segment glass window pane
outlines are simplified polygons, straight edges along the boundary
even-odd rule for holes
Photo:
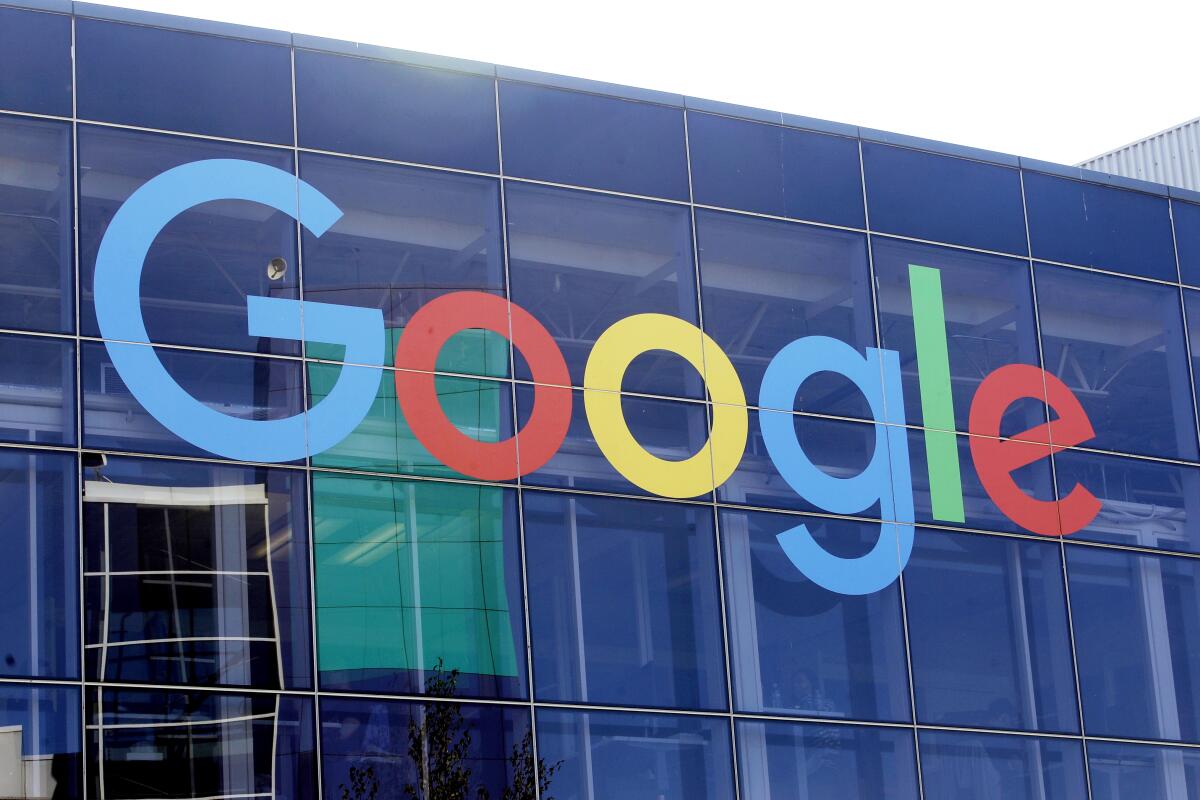
[[[1195,553],[1200,552],[1200,469],[1184,465],[1068,450],[1054,455],[1055,470],[1060,496],[1065,496],[1077,485],[1083,486],[1102,502],[1101,512],[1086,528],[1074,534],[1072,538],[1142,547]]]
[[[322,688],[405,694],[421,693],[436,667],[459,671],[457,691],[472,697],[526,697],[524,629],[520,580],[519,530],[515,492],[495,487],[423,481],[405,481],[314,473],[313,499],[319,670]]]
[[[1200,391],[1200,291],[1188,289],[1182,289],[1185,321],[1191,358],[1192,378],[1194,391]]]
[[[1200,741],[1200,706],[1195,702],[1200,685],[1200,653],[1193,645],[1200,633],[1200,562],[1189,558],[1145,555],[1092,546],[1067,546],[1073,625],[1085,724],[1088,734],[1131,738]]]
[[[613,323],[636,313],[663,313],[699,325],[689,211],[686,207],[551,188],[509,183],[506,188],[509,235],[511,298],[545,325],[564,353],[574,386],[583,386],[584,367],[596,339]],[[623,388],[628,391],[704,398],[699,376],[681,357],[659,350],[638,357],[626,372]],[[532,379],[527,367],[518,360],[517,378]]]
[[[1195,286],[1200,285],[1200,205],[1174,200],[1171,203],[1180,273],[1182,282]]]
[[[391,365],[397,339],[413,314],[427,302],[452,291],[471,290],[503,296],[505,287],[498,184],[495,180],[304,153],[301,159],[301,177],[330,198],[344,215],[320,238],[303,228],[305,300],[382,309],[389,340],[384,356]],[[496,376],[508,375],[508,342],[502,337],[475,331],[454,336],[439,358],[438,369],[450,372]],[[341,359],[345,350],[338,346],[309,342],[306,351],[310,357]]]
[[[528,485],[645,495],[651,493],[627,480],[599,450],[586,414],[584,391],[572,391],[572,415],[568,431],[562,444],[546,464],[523,477],[523,482]],[[639,444],[659,459],[680,462],[698,453],[708,439],[708,416],[705,404],[625,395],[621,397],[624,422]],[[533,411],[535,388],[527,383],[515,386],[519,429],[524,427]],[[518,451],[523,446],[518,432]],[[701,498],[711,496],[706,492]]]
[[[1093,797],[1109,800],[1140,800],[1144,798],[1163,798],[1167,800],[1194,800],[1200,796],[1200,751],[1191,748],[1165,747],[1138,744],[1091,741],[1088,745],[1088,760]]]
[[[82,737],[81,700],[79,687],[7,684],[0,687],[0,739],[3,743],[5,772],[3,785],[5,796],[13,798],[83,798],[82,777]]]
[[[865,236],[854,233],[698,209],[696,219],[706,333],[719,344],[738,372],[749,404],[757,406],[759,390],[767,365],[784,346],[799,338],[811,335],[827,336],[852,344],[860,352],[876,343]],[[843,377],[822,371],[806,381],[794,407],[798,410],[861,417],[870,415],[864,396]]]
[[[524,527],[528,562],[537,565],[530,575],[529,592],[536,698],[547,701],[712,709],[727,707],[712,511],[710,507],[531,491],[524,494]]]
[[[103,797],[109,800],[137,800],[141,798],[272,797],[290,800],[313,800],[316,796],[316,762],[313,702],[311,697],[265,694],[240,695],[222,693],[88,687],[88,719],[89,797]]]
[[[297,120],[299,143],[302,147],[488,172],[498,172],[495,88],[491,78],[360,58],[299,50],[295,52]]]
[[[295,223],[289,216],[260,204],[243,201],[221,201],[202,204],[175,217],[156,238],[146,259],[141,280],[143,316],[150,341],[268,353],[298,354],[299,342],[250,336],[247,331],[247,294],[298,300]],[[79,127],[80,193],[81,333],[99,336],[92,298],[96,253],[114,213],[144,182],[173,167],[198,160],[218,158],[257,161],[291,173],[291,152],[92,127]],[[283,277],[274,281],[268,274],[267,263],[278,256],[289,265]]]
[[[77,64],[77,111],[79,118],[281,144],[293,143],[290,48],[271,44],[81,18],[76,19],[75,41]]]
[[[914,300],[909,266],[937,269],[940,280],[955,429],[966,433],[972,401],[981,381],[995,369],[1013,363],[1040,366],[1029,266],[1027,261],[916,244],[876,237],[872,243],[874,267],[877,283],[882,347],[899,351],[907,421],[942,428],[923,419],[914,320]],[[1045,421],[1041,402],[1021,400],[1005,419],[1002,435],[1016,435]],[[930,312],[922,307],[919,293],[916,305],[925,316]]]
[[[0,8],[0,73],[6,77],[0,84],[0,108],[43,114],[70,116],[72,112],[71,18],[65,15],[44,13],[11,8]]]
[[[696,203],[853,227],[864,227],[863,203],[858,142],[854,139],[690,111],[687,119],[694,197]]]
[[[842,800],[916,800],[918,795],[913,736],[910,731],[845,725],[827,725],[737,720],[736,727],[740,795],[745,798],[838,798]]]
[[[620,712],[582,712],[567,710],[541,709],[537,710],[538,754],[548,765],[560,764],[551,787],[556,800],[584,800],[588,798],[627,798],[631,800],[724,800],[734,795],[729,727],[727,718]]]
[[[63,679],[79,679],[79,614],[78,539],[76,505],[76,462],[73,455],[6,449],[0,451],[0,507],[5,508],[5,534],[0,541],[0,649],[0,676]]]
[[[874,545],[879,536],[879,524],[756,512],[721,510],[720,519],[735,706],[742,711],[811,717],[815,716],[885,721],[908,721],[911,717],[908,681],[898,582],[874,594],[856,596],[833,593],[808,580],[790,561],[777,540],[777,534],[804,523],[819,545],[845,559],[860,555]]]
[[[364,800],[368,798],[422,798],[443,796],[423,793],[422,778],[429,780],[433,792],[443,788],[447,797],[507,800],[533,800],[534,759],[530,715],[527,708],[445,702],[422,703],[325,697],[321,701],[322,778],[325,797]],[[457,676],[449,671],[430,676],[430,687],[446,698],[455,696]],[[540,757],[540,774],[553,787],[555,770]],[[419,765],[413,755],[422,753]],[[552,797],[543,787],[544,797]]]
[[[1078,396],[1097,434],[1083,446],[1129,453],[1191,459],[1197,456],[1194,410],[1180,308],[1179,292],[1176,288],[1039,264],[1035,273],[1043,352],[1047,369],[1063,380]]]
[[[919,528],[904,579],[916,706],[919,721],[928,724],[1075,733],[1079,728],[1059,542],[1033,541]]]
[[[161,460],[88,457],[82,490],[86,601],[85,612],[88,679],[116,682],[243,686],[268,689],[303,689],[312,687],[306,498],[303,472]]]
[[[448,467],[426,449],[409,426],[397,401],[395,372],[384,370],[376,398],[361,423],[339,443],[311,457],[313,466],[391,473],[443,477],[467,477]],[[440,407],[448,419],[465,435],[478,441],[495,442],[512,437],[512,385],[508,382],[436,375],[434,379]],[[332,391],[342,370],[356,370],[364,368],[310,362],[307,366],[310,407],[318,404]],[[516,474],[516,459],[512,459],[511,474]]]
[[[504,169],[508,175],[678,200],[689,199],[683,110],[676,108],[501,80],[499,90]]]
[[[71,127],[65,123],[0,116],[0,148],[14,168],[0,171],[0,268],[4,276],[0,294],[0,327],[53,332],[74,331],[74,268],[73,264]],[[0,40],[4,35],[4,26],[0,23]],[[0,15],[10,12],[0,8]]]
[[[863,142],[863,157],[872,230],[1008,253],[1024,254],[1028,252],[1019,171],[1001,166],[874,143]]]
[[[930,800],[1006,800],[1010,798],[1043,798],[1047,800],[1084,800],[1088,797],[1083,762],[1082,748],[1079,741],[1018,736],[922,731],[918,735],[925,799]]]
[[[292,359],[265,358],[154,348],[165,369],[183,389],[202,403],[226,415],[253,420],[286,418],[303,412],[301,361]],[[84,446],[96,449],[180,455],[213,455],[181,439],[148,414],[127,388],[102,343],[84,342],[82,346],[82,366]]]
[[[5,375],[0,380],[0,439],[14,442],[71,445],[76,441],[75,400],[75,348],[72,341],[64,339],[0,335],[0,363],[6,365]]]
[[[1169,281],[1178,281],[1168,200],[1162,197],[1026,171],[1024,179],[1032,253],[1034,257],[1084,266],[1089,266]]]

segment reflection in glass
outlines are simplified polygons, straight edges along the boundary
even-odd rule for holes
[[[300,162],[301,177],[331,199],[344,214],[322,237],[303,229],[305,300],[382,309],[390,340],[384,354],[390,365],[397,339],[414,313],[431,299],[450,292],[467,290],[502,295],[505,289],[498,183],[489,179],[305,153]],[[498,377],[508,374],[508,344],[503,338],[474,331],[455,336],[439,357],[438,370]],[[310,357],[342,359],[342,347],[308,342],[306,352]]]
[[[395,373],[384,370],[376,398],[362,422],[340,442],[328,449],[312,456],[312,466],[430,476],[465,477],[446,466],[426,449],[416,437],[404,417],[396,398]],[[512,385],[506,382],[437,375],[435,381],[440,407],[449,420],[466,436],[481,442],[496,442],[512,436]],[[308,387],[311,406],[321,402],[335,385],[341,370],[363,369],[359,367],[308,363]]]
[[[994,370],[1012,362],[1040,366],[1028,261],[1019,260],[880,238],[873,239],[873,264],[877,282],[882,347],[899,351],[906,413],[910,424],[923,423],[909,266],[916,265],[939,270],[946,327],[945,332],[956,430],[966,432],[971,404],[981,381]],[[1028,399],[1019,402],[1005,419],[1002,435],[1016,435],[1045,421],[1041,403]]]
[[[842,558],[859,557],[875,545],[880,525],[814,517],[722,510],[720,518],[735,704],[738,710],[793,716],[842,718],[906,722],[911,716],[898,583],[870,595],[854,596],[833,593],[808,580],[789,560],[775,537],[798,524],[805,524],[819,545]]]
[[[51,332],[70,332],[74,330],[74,284],[70,124],[0,116],[0,150],[5,168],[0,169],[0,285],[0,327]],[[0,15],[22,14],[26,12],[0,9]],[[5,88],[13,82],[6,72]]]
[[[155,350],[166,370],[182,388],[203,404],[226,415],[255,420],[286,418],[303,412],[301,364],[298,360],[254,357],[162,348]],[[83,420],[85,446],[100,449],[180,455],[212,456],[208,452],[181,439],[150,416],[130,392],[101,343],[85,342],[82,346]]]
[[[284,800],[312,800],[317,792],[312,698],[274,694],[241,695],[220,693],[88,687],[89,796],[98,800],[139,800],[143,798],[225,798],[266,797]]]
[[[1086,546],[1067,546],[1067,559],[1074,634],[1086,731],[1091,735],[1200,742],[1200,652],[1194,645],[1200,635],[1200,562],[1189,558],[1147,555]]]
[[[70,445],[75,443],[75,347],[71,341],[57,338],[0,335],[0,364],[5,364],[5,371],[0,380],[0,439],[21,443],[61,444]]]
[[[759,800],[781,800],[831,798],[843,800],[915,800],[918,796],[913,736],[910,731],[842,725],[827,725],[737,720],[736,727],[738,758],[738,775],[741,797]]]
[[[766,367],[780,350],[797,338],[812,335],[830,336],[854,346],[860,352],[876,344],[865,237],[860,234],[698,209],[696,219],[706,333],[718,343],[735,366],[750,405],[759,405],[758,393]],[[823,371],[806,381],[794,409],[862,417],[870,413],[860,392],[841,376]]]
[[[422,692],[431,669],[459,670],[458,690],[466,697],[523,697],[526,693],[518,527],[515,492],[490,486],[370,478],[314,473],[313,499],[319,668],[322,688],[409,694]]]
[[[1087,446],[1135,454],[1194,459],[1197,455],[1195,420],[1178,288],[1046,265],[1037,265],[1035,274],[1043,351],[1047,370],[1061,378],[1080,400],[1097,434]]]
[[[70,454],[0,449],[0,508],[4,509],[4,535],[0,539],[0,676],[69,679],[79,678],[79,604],[77,520],[75,501],[76,461]]]
[[[426,687],[427,693],[440,695],[444,700],[422,703],[325,697],[321,703],[322,777],[325,797],[364,800],[373,795],[379,798],[462,798],[466,800],[533,800],[534,760],[529,710],[525,708],[448,702],[456,695],[456,677],[453,672],[432,673]],[[539,758],[544,798],[551,799],[555,782],[555,766]]]
[[[1009,800],[1013,798],[1036,798],[1040,800],[1083,800],[1087,798],[1081,743],[1077,740],[1045,739],[1035,737],[922,731],[918,735],[925,800]]]
[[[917,529],[914,551],[903,576],[918,721],[942,725],[1076,733],[1079,727],[1059,543],[1035,541]]]
[[[1149,548],[1196,553],[1200,551],[1200,469],[1185,465],[1069,450],[1054,455],[1055,472],[1060,495],[1064,496],[1076,485],[1082,485],[1100,500],[1102,507],[1096,518],[1072,538]]]
[[[298,299],[295,224],[291,217],[262,204],[230,200],[202,204],[175,217],[157,236],[146,257],[141,280],[141,308],[150,342],[191,345],[278,354],[298,354],[299,342],[248,335],[246,296],[254,295],[288,299]],[[288,151],[86,126],[79,126],[79,233],[81,284],[80,330],[84,335],[99,335],[92,298],[96,253],[115,211],[146,181],[177,165],[204,159],[242,159],[263,163],[291,174],[293,161]],[[267,268],[269,260],[282,257],[289,267],[280,279],[270,278]]]
[[[702,506],[526,491],[523,505],[527,560],[538,567],[530,573],[529,598],[536,698],[547,701],[712,709],[727,706],[712,511]]]
[[[8,800],[70,800],[81,797],[82,734],[80,693],[77,687],[4,684],[0,688],[0,795]]]
[[[1200,797],[1200,751],[1190,748],[1153,746],[1139,744],[1092,741],[1088,743],[1088,758],[1092,796],[1104,800],[1144,800],[1149,797],[1164,800],[1195,800]]]
[[[510,183],[505,186],[509,232],[511,299],[534,315],[549,331],[563,351],[574,386],[582,386],[585,363],[597,338],[616,321],[638,313],[665,313],[698,325],[695,275],[689,214],[686,207],[561,189]],[[654,349],[631,363],[622,387],[626,391],[704,398],[700,377],[681,357]],[[530,380],[528,368],[519,360],[516,377]]]
[[[549,765],[562,763],[553,783],[553,796],[559,800],[589,800],[593,798],[620,798],[624,800],[726,800],[734,795],[729,724],[727,718],[620,712],[581,712],[569,710],[541,709],[537,710],[538,754]]]
[[[119,682],[241,686],[274,689],[311,687],[304,477],[289,470],[248,468],[183,462],[91,457],[84,474],[83,496],[88,678]]]

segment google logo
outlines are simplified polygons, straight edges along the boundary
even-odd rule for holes
[[[139,305],[142,265],[155,238],[174,217],[199,204],[220,200],[244,200],[271,206],[320,236],[338,220],[342,212],[314,187],[277,168],[249,161],[220,159],[191,162],[164,172],[140,187],[115,213],[97,254],[94,293],[97,320],[111,359],[130,391],[154,418],[182,439],[224,458],[271,463],[301,459],[334,447],[362,422],[376,396],[383,373],[385,332],[382,313],[377,309],[253,296],[247,298],[249,334],[343,345],[346,363],[330,393],[306,413],[270,421],[231,417],[194,399],[169,376],[150,343]],[[394,359],[397,400],[414,435],[434,456],[455,471],[483,480],[507,480],[536,471],[554,456],[568,432],[573,399],[566,362],[550,333],[526,310],[492,294],[464,291],[441,296],[416,311],[399,340]],[[587,360],[583,385],[586,416],[598,447],[618,472],[638,487],[662,497],[689,498],[714,490],[731,476],[744,455],[750,423],[745,388],[723,349],[695,325],[666,314],[637,314],[617,321],[598,338]],[[858,514],[878,503],[883,511],[879,539],[867,554],[853,558],[838,557],[820,546],[802,523],[779,535],[781,550],[805,576],[830,591],[854,595],[876,592],[895,580],[912,551],[915,519],[899,355],[894,351],[867,347],[865,353],[830,337],[808,336],[789,343],[773,357],[758,388],[757,406],[789,410],[803,382],[820,371],[841,374],[863,394],[877,425],[871,462],[849,479],[829,475],[807,457],[788,413],[757,412],[765,446],[776,469],[792,490],[831,514]],[[1011,364],[991,372],[978,387],[969,412],[970,452],[988,497],[1017,524],[1040,535],[1069,535],[1087,526],[1100,510],[1100,501],[1079,484],[1056,502],[1026,496],[1011,477],[1015,470],[1094,437],[1094,430],[1077,397],[1058,377],[1030,365]],[[483,329],[507,338],[529,364],[535,384],[532,416],[522,429],[519,457],[516,437],[483,443],[462,433],[442,412],[433,375],[439,352],[455,333]],[[679,461],[661,459],[643,448],[630,431],[622,411],[620,389],[627,368],[641,353],[666,350],[686,360],[705,380],[713,414],[707,442],[696,454]],[[962,523],[964,515],[939,270],[910,264],[909,273],[933,517]],[[1046,402],[1054,419],[1013,436],[999,439],[1003,414],[1025,397]]]

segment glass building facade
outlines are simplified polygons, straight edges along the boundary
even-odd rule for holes
[[[676,800],[1200,798],[1200,470],[1195,379],[1200,348],[1200,195],[1086,171],[776,113],[318,38],[50,0],[0,8],[0,491],[0,798],[159,798]],[[102,331],[97,266],[112,221],[140,187],[179,166],[213,159],[249,162],[299,178],[343,212],[321,235],[262,203],[219,197],[175,215],[153,240],[139,283],[144,328],[167,375],[206,407],[245,421],[302,419],[362,365],[328,343],[259,335],[247,311],[250,297],[377,309],[387,343],[378,392],[347,436],[301,459],[232,460],[199,446],[143,407]],[[393,358],[420,309],[469,291],[523,308],[562,354],[562,382],[548,382],[518,337],[469,327],[449,338],[422,371]],[[1040,369],[1070,389],[1095,430],[1070,446],[1023,436],[1056,412],[1048,387],[1013,403],[989,433],[971,419],[986,376],[1009,364]],[[778,353],[805,336],[896,354],[896,382],[817,371],[782,405],[760,390]],[[830,509],[781,474],[771,432],[784,424],[825,478],[847,483],[906,451],[912,476],[850,508]],[[628,362],[614,392],[587,377],[598,341],[622,321],[649,313],[687,322],[704,363],[652,346]],[[897,536],[894,578],[872,592],[835,592],[801,570],[780,543],[801,524],[815,546],[849,563]],[[1099,504],[1085,524],[1035,532],[999,508],[982,451],[1025,452],[1010,475],[1018,493],[1048,505],[1086,488]],[[593,411],[608,395],[637,445],[664,465],[700,463],[709,485],[671,498],[615,463]],[[516,442],[489,475],[447,463],[402,404],[420,386],[432,391],[452,428],[476,443]],[[938,270],[945,343],[945,414],[925,402],[926,329],[912,285],[915,267]],[[744,451],[724,469],[706,444],[731,411],[747,422]],[[528,433],[548,397],[566,409],[560,445],[544,452]],[[940,480],[948,452],[959,473],[962,513],[945,514]],[[745,391],[738,404],[713,389],[722,358]]]

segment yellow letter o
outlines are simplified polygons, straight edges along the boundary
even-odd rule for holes
[[[602,453],[627,480],[647,491],[664,497],[687,498],[707,493],[730,477],[743,456],[748,434],[748,415],[743,388],[732,363],[716,342],[692,324],[673,316],[647,313],[621,319],[606,330],[594,344],[584,371],[585,409],[593,435]],[[712,404],[712,425],[707,442],[699,452],[681,461],[662,460],[645,450],[632,435],[623,415],[620,392],[624,374],[635,357],[652,350],[665,350],[683,357],[705,378]]]

